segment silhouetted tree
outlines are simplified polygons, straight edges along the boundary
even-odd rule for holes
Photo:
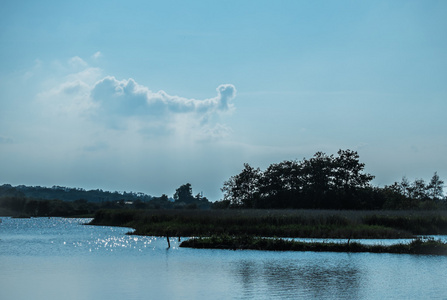
[[[222,189],[221,189],[224,194],[224,200],[229,200],[232,206],[237,206],[251,208],[255,207],[256,200],[259,198],[259,180],[261,176],[260,168],[255,169],[245,162],[244,168],[240,174],[233,176],[227,181],[225,181]]]
[[[423,179],[417,179],[409,186],[408,191],[409,189],[410,198],[416,199],[419,200],[425,200],[428,198],[427,193],[427,188]]]
[[[357,152],[349,150],[340,150],[337,157],[327,155],[322,152],[317,152],[311,159],[300,161],[284,161],[280,163],[271,165],[263,172],[245,163],[242,172],[225,181],[222,190],[224,194],[224,200],[229,200],[232,206],[264,208],[357,208],[366,204],[374,208],[379,202],[372,198],[373,192],[369,182],[375,177],[364,172],[364,164],[359,162],[359,156]]]
[[[364,172],[365,163],[360,163],[358,152],[347,150],[338,150],[338,157],[334,158],[332,166],[333,168],[333,186],[340,203],[343,208],[357,208],[360,206],[366,207],[371,199],[366,199],[367,193],[364,193],[365,189],[370,188],[370,181],[375,177],[370,174]]]
[[[194,202],[194,198],[192,194],[192,190],[190,182],[186,184],[182,185],[178,188],[177,188],[175,193],[173,197],[175,201],[175,202],[179,203],[182,202],[186,204],[190,204],[190,203]]]
[[[333,184],[334,169],[333,156],[329,156],[322,152],[317,152],[311,159],[305,160],[301,163],[302,167],[305,187],[307,191],[315,195],[320,195],[326,192],[330,189]]]
[[[442,199],[443,195],[443,187],[444,181],[440,180],[439,175],[438,177],[437,172],[436,171],[430,181],[429,185],[427,187],[427,192],[429,197],[433,200],[438,200]]]
[[[401,183],[399,185],[400,189],[400,193],[404,195],[406,197],[410,197],[410,183],[408,179],[404,176],[405,177],[402,177]]]
[[[262,174],[259,181],[260,185],[259,192],[260,190],[260,199],[257,207],[262,208],[269,208],[271,207],[278,208],[299,207],[298,197],[303,187],[302,168],[300,164],[296,161],[284,161],[280,163],[270,165]]]
[[[334,168],[334,184],[336,187],[348,190],[363,188],[369,187],[370,181],[375,178],[371,174],[367,174],[363,173],[365,164],[359,162],[359,156],[357,152],[349,150],[338,150],[338,157],[335,158],[333,166]]]

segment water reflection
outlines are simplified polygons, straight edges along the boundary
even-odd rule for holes
[[[275,259],[260,261],[252,260],[244,260],[236,262],[233,269],[234,274],[242,285],[241,290],[245,292],[242,298],[262,297],[267,294],[278,298],[287,299],[300,297],[323,298],[358,298],[362,280],[362,272],[350,258],[350,254],[346,254],[345,258],[334,260],[326,258],[327,254],[320,255],[313,253],[311,259],[283,259],[279,261],[277,256]],[[265,290],[259,289],[264,286]]]
[[[305,288],[305,294],[312,295],[316,298],[329,298],[329,296],[337,298],[346,298],[350,297],[357,298],[360,286],[361,278],[361,272],[345,260],[336,264],[328,263],[324,263],[321,265],[307,265],[302,266],[297,270],[296,274],[299,279],[298,283]]]
[[[236,278],[240,278],[240,282],[242,283],[243,298],[253,298],[256,291],[257,293],[256,287],[258,287],[257,281],[262,279],[261,275],[262,271],[260,268],[259,264],[253,261],[243,260],[236,264],[236,270],[234,271]]]

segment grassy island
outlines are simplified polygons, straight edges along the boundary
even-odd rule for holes
[[[279,251],[303,251],[326,252],[347,252],[356,253],[360,252],[383,253],[406,254],[418,254],[441,255],[447,256],[447,244],[433,239],[416,239],[408,244],[380,245],[366,245],[355,242],[348,241],[344,243],[330,242],[306,242],[287,240],[276,238],[265,238],[249,236],[224,236],[213,236],[205,238],[192,238],[181,243],[180,247],[195,248],[241,250],[256,250]]]

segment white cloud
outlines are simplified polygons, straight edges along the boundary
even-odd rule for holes
[[[225,125],[221,124],[220,117],[223,113],[231,112],[234,108],[232,101],[236,95],[236,88],[230,84],[219,85],[216,89],[217,94],[213,97],[201,100],[172,95],[162,90],[154,92],[144,85],[137,83],[133,78],[119,80],[112,76],[104,76],[99,68],[90,67],[82,58],[75,56],[68,61],[68,74],[52,80],[55,84],[50,88],[38,94],[38,102],[50,116],[68,115],[79,118],[79,122],[88,122],[107,130],[131,131],[140,134],[142,138],[169,136],[188,140],[204,142],[217,140],[228,136],[232,130]]]
[[[232,101],[236,95],[236,88],[230,84],[224,84],[217,87],[217,95],[211,98],[200,100],[170,95],[164,91],[153,92],[147,87],[139,84],[131,78],[126,80],[118,80],[112,76],[107,76],[94,84],[91,90],[90,98],[93,103],[98,105],[98,119],[112,128],[119,129],[133,128],[142,132],[147,136],[157,136],[161,134],[167,134],[180,136],[184,139],[190,139],[201,142],[214,140],[228,136],[230,131],[225,125],[218,124],[216,120],[220,114],[233,109]]]
[[[92,85],[98,80],[101,76],[102,71],[98,68],[91,67],[87,67],[82,69],[77,72],[69,73],[71,74],[66,75],[65,80],[65,82],[80,81],[84,82],[85,84]]]
[[[37,103],[49,117],[64,115],[80,116],[93,114],[96,108],[94,102],[90,101],[89,96],[91,88],[85,81],[78,79],[71,81],[66,81],[51,89],[40,93],[37,96]]]
[[[233,107],[231,101],[236,96],[236,90],[234,86],[230,84],[224,84],[217,87],[218,96],[203,100],[190,99],[178,96],[174,96],[170,95],[164,91],[153,92],[146,87],[138,84],[133,79],[123,80],[118,80],[114,77],[108,76],[97,82],[92,90],[91,96],[94,101],[100,102],[103,107],[109,109],[115,113],[125,115],[157,114],[172,113],[193,113],[205,115],[211,113],[226,111]]]
[[[92,58],[95,59],[99,59],[102,55],[103,54],[99,51],[98,51],[92,55]]]
[[[68,62],[71,67],[76,68],[84,68],[88,67],[88,64],[81,58],[77,56],[70,58]]]

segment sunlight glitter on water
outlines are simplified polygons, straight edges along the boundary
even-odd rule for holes
[[[88,223],[90,219],[39,218],[21,219],[4,218],[2,225],[3,231],[2,239],[4,247],[0,251],[5,251],[9,253],[15,253],[18,255],[41,255],[45,254],[58,255],[71,249],[75,250],[79,253],[121,252],[125,251],[129,253],[142,252],[149,250],[166,249],[167,244],[165,238],[127,235],[125,233],[132,232],[132,228],[126,228],[102,226],[77,226]],[[177,243],[173,239],[171,242],[171,249],[177,249]]]
[[[104,249],[108,250],[128,249],[138,249],[140,250],[151,247],[154,248],[152,245],[153,240],[158,239],[154,237],[143,237],[139,238],[126,236],[110,236],[105,238],[98,238],[92,241],[87,241],[86,246],[90,247],[91,250],[99,250]]]

